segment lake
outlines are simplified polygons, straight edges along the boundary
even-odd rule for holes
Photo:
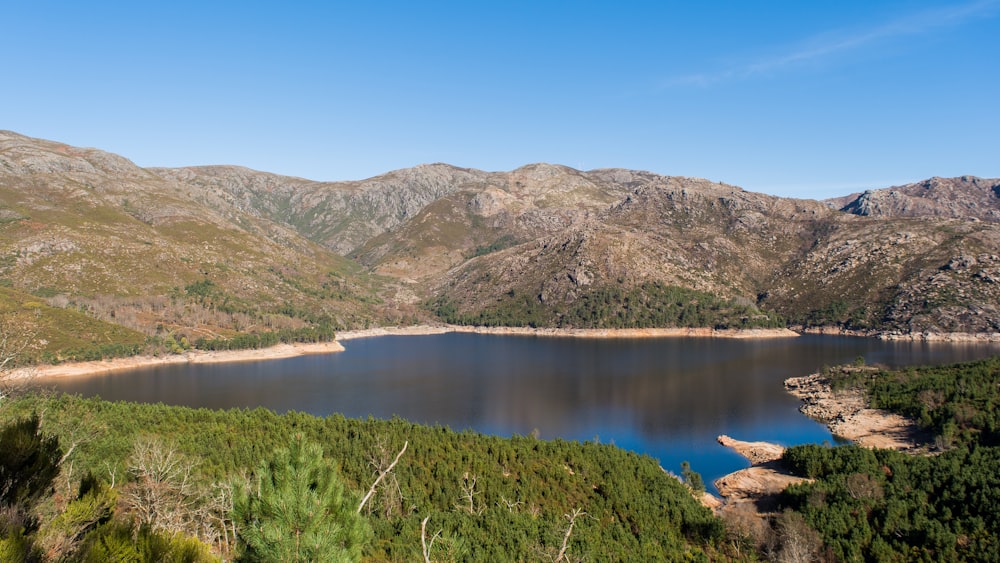
[[[593,339],[453,333],[421,336],[386,336],[345,341],[346,352],[251,363],[170,365],[96,376],[43,380],[42,384],[70,393],[113,400],[152,402],[217,409],[262,406],[280,412],[295,410],[323,416],[338,412],[350,417],[402,417],[412,421],[505,436],[535,432],[542,438],[596,440],[654,456],[665,469],[678,473],[685,459],[710,484],[714,479],[749,465],[743,458],[714,442],[720,433],[744,440],[764,440],[786,445],[832,441],[828,430],[798,413],[798,401],[783,391],[783,379],[813,373],[825,365],[847,364],[862,355],[869,364],[900,366],[973,360],[1000,353],[999,345],[893,342],[847,337],[808,335],[797,338],[746,340],[701,338]]]

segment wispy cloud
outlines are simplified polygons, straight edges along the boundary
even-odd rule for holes
[[[732,66],[720,70],[677,77],[666,82],[665,86],[680,86],[684,85],[707,86],[724,81],[749,78],[759,75],[774,73],[796,66],[822,61],[840,54],[858,50],[878,42],[902,37],[927,34],[941,29],[957,27],[971,21],[992,17],[1000,7],[1000,0],[980,0],[975,2],[909,14],[884,24],[859,30],[847,31],[840,30],[822,33],[796,45],[787,47],[779,54]]]

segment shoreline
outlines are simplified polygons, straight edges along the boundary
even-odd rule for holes
[[[1000,332],[985,333],[981,332],[974,333],[966,332],[931,332],[927,331],[919,332],[864,330],[855,330],[836,327],[813,327],[807,328],[797,327],[797,332],[803,334],[862,337],[889,341],[941,343],[1000,343]]]
[[[819,372],[805,376],[788,378],[784,383],[786,391],[801,401],[800,411],[810,419],[825,425],[834,436],[848,440],[860,446],[869,448],[892,449],[912,455],[929,454],[933,446],[926,434],[911,420],[898,414],[868,407],[864,395],[858,390],[833,391],[829,377]],[[717,438],[719,443],[741,455],[751,463],[751,467],[739,470],[719,478],[714,483],[722,499],[716,503],[701,501],[720,515],[728,511],[748,510],[759,516],[767,513],[775,504],[775,499],[787,486],[809,480],[791,475],[781,464],[780,459],[785,448],[769,442],[749,442],[733,439],[724,435]]]
[[[785,447],[768,442],[750,442],[734,439],[725,435],[721,435],[716,439],[719,444],[732,450],[746,459],[751,466],[720,477],[713,482],[723,500],[715,511],[719,513],[737,510],[750,510],[757,514],[764,514],[775,508],[778,495],[791,485],[809,481],[808,479],[792,475],[785,469],[781,461]]]
[[[97,375],[163,365],[250,362],[284,359],[305,355],[314,355],[340,352],[345,350],[342,343],[357,339],[384,336],[412,336],[454,333],[579,338],[654,338],[683,337],[749,339],[799,337],[798,333],[787,329],[731,329],[719,330],[708,328],[593,329],[570,329],[515,327],[485,327],[450,325],[416,325],[412,326],[381,327],[338,332],[334,341],[314,344],[279,344],[270,348],[224,351],[210,351],[190,350],[183,353],[158,356],[138,356],[91,361],[32,366],[12,371],[11,379],[48,378]]]
[[[270,348],[226,351],[210,351],[190,350],[182,354],[175,354],[160,356],[140,356],[81,362],[72,362],[54,365],[42,365],[16,369],[12,373],[13,379],[35,378],[50,378],[97,375],[142,368],[166,365],[252,362],[340,352],[346,349],[337,340],[329,342],[304,344],[279,344]]]
[[[806,376],[789,378],[784,381],[786,391],[801,400],[800,411],[809,418],[825,425],[835,436],[849,440],[864,447],[887,449],[916,454],[928,452],[932,445],[928,438],[912,420],[898,414],[869,407],[863,394],[856,390],[832,391],[829,376],[818,373]]]
[[[778,338],[796,338],[800,334],[787,328],[775,329],[724,329],[702,328],[647,328],[625,329],[581,329],[559,328],[503,327],[493,327],[454,325],[416,325],[400,327],[386,327],[338,332],[336,341],[347,341],[359,338],[398,335],[424,335],[454,333],[576,338],[657,338],[680,337],[747,339]]]
[[[489,327],[439,324],[435,325],[423,325],[380,327],[338,332],[335,341],[312,344],[279,344],[270,348],[226,351],[206,351],[190,350],[182,354],[157,356],[139,356],[104,360],[32,366],[15,370],[10,377],[19,379],[94,375],[161,365],[264,361],[289,358],[303,355],[324,354],[345,351],[341,343],[357,339],[384,336],[411,336],[459,333],[566,338],[619,339],[672,338],[771,339],[796,338],[804,334],[839,335],[895,340],[957,343],[964,342],[1000,342],[1000,333],[888,333],[852,331],[829,327],[814,328],[796,331],[789,328],[759,329],[662,328],[610,329],[584,329],[509,327]]]

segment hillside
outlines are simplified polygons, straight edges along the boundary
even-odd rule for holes
[[[787,488],[780,498],[783,506],[801,517],[799,529],[803,551],[835,561],[996,561],[1000,556],[998,477],[1000,470],[997,405],[1000,400],[1000,359],[995,358],[945,366],[912,367],[900,370],[832,368],[819,375],[838,393],[866,398],[866,406],[900,415],[929,436],[933,455],[909,455],[890,449],[868,449],[852,444],[832,448],[809,444],[788,448],[782,460],[791,471],[810,480]]]
[[[869,190],[846,202],[842,207],[843,211],[859,215],[879,217],[936,217],[966,219],[975,218],[985,221],[1000,222],[1000,180],[965,176],[958,178],[932,178],[921,182],[877,190]]]
[[[44,431],[55,454],[35,462],[36,476],[4,472],[5,484],[13,481],[13,494],[3,490],[1,522],[28,521],[24,513],[39,514],[40,526],[21,533],[20,544],[0,543],[5,555],[34,544],[47,550],[47,560],[122,561],[293,560],[289,557],[245,558],[250,529],[233,503],[269,463],[281,470],[279,452],[303,441],[320,446],[328,464],[320,474],[342,482],[343,492],[336,500],[350,515],[323,521],[316,506],[326,491],[315,485],[317,474],[287,476],[284,510],[260,513],[260,519],[275,524],[276,541],[293,538],[295,507],[306,506],[310,517],[335,530],[356,517],[371,529],[358,555],[341,561],[421,561],[421,521],[427,525],[425,550],[437,561],[507,561],[554,560],[564,551],[566,560],[621,561],[710,561],[725,557],[721,522],[695,500],[683,483],[660,468],[656,460],[610,445],[517,437],[503,438],[412,424],[403,420],[347,419],[338,415],[322,418],[294,412],[281,415],[262,409],[225,411],[127,403],[109,403],[94,399],[31,396],[14,400],[0,412],[0,444],[26,451],[32,442],[17,433],[14,421],[30,420],[31,413],[45,413]],[[152,533],[200,541],[215,557],[110,557],[99,550],[115,539],[133,546]],[[366,506],[358,503],[374,479],[373,467],[386,468],[396,452],[405,452]],[[87,491],[116,490],[121,501],[102,507]],[[55,481],[47,466],[64,455],[72,462]],[[16,504],[7,501],[31,486],[40,492]],[[82,478],[80,498],[70,486]],[[12,456],[3,457],[0,468],[7,470]],[[577,516],[574,527],[566,528],[572,514]],[[308,556],[297,560],[332,560]]]
[[[33,294],[59,306],[83,310],[96,317],[133,328],[151,335],[176,328],[187,330],[193,336],[211,336],[244,330],[259,323],[276,328],[293,328],[323,321],[340,326],[360,326],[379,318],[373,282],[357,264],[309,241],[287,226],[262,220],[220,200],[209,192],[138,167],[121,157],[93,149],[80,149],[5,132],[0,134],[0,283]]]
[[[704,180],[617,169],[582,171],[550,164],[531,164],[510,172],[487,172],[441,164],[423,165],[353,182],[318,182],[228,166],[144,169],[117,155],[1,132],[0,137],[0,283],[62,307],[70,307],[153,336],[174,331],[196,338],[323,324],[339,328],[443,318],[451,321],[571,326],[723,325],[727,326],[818,325],[900,332],[995,332],[1000,326],[1000,181],[967,177],[929,181],[839,198],[836,203],[778,198]]]

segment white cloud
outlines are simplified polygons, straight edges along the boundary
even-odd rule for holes
[[[780,71],[795,66],[824,60],[839,54],[857,50],[880,41],[929,33],[942,29],[957,27],[971,21],[992,17],[1000,6],[1000,0],[981,0],[976,2],[924,11],[906,15],[882,25],[853,31],[833,31],[817,35],[799,44],[787,47],[779,54],[717,71],[682,76],[666,81],[665,86],[681,86],[685,85],[704,86],[735,79],[742,79]]]

